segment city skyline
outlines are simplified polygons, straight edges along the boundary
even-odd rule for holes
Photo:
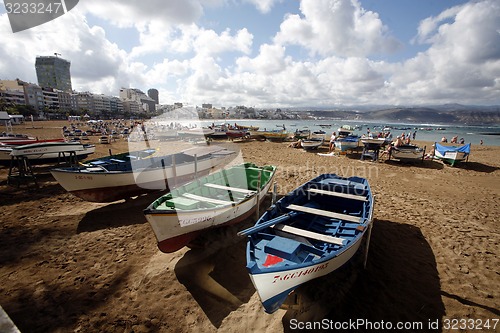
[[[152,87],[158,88],[161,104],[183,103],[193,105],[211,103],[215,106],[245,105],[259,107],[329,107],[341,105],[418,105],[456,103],[478,105],[500,105],[500,5],[494,0],[397,1],[377,2],[349,0],[255,1],[194,0],[187,2],[150,2],[146,5],[128,1],[111,1],[106,4],[90,0],[79,4],[67,14],[43,25],[14,34],[10,29],[4,7],[0,5],[0,30],[5,37],[1,49],[0,79],[20,79],[37,82],[33,64],[36,56],[58,53],[71,62],[71,72],[74,90],[115,96],[121,87],[136,88],[146,91]]]

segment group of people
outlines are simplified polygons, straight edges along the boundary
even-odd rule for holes
[[[458,136],[453,136],[450,142],[451,143],[455,143],[464,144],[465,142],[464,138],[462,138],[459,140],[458,141]],[[446,137],[444,135],[441,140],[442,143],[447,143],[448,141]]]

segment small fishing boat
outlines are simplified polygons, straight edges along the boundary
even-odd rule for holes
[[[366,137],[362,136],[361,139],[361,143],[365,144],[376,145],[380,146],[381,147],[391,142],[391,140],[387,138],[371,137]]]
[[[334,144],[336,148],[340,149],[341,152],[345,152],[349,150],[352,150],[357,148],[359,144],[359,136],[353,134],[354,129],[350,125],[345,125],[338,129],[338,134]]]
[[[91,161],[76,167],[56,168],[51,170],[52,174],[62,187],[72,194],[84,200],[92,202],[110,202],[135,196],[157,190],[163,190],[189,181],[198,176],[207,174],[214,168],[222,164],[228,156],[235,152],[216,146],[191,148],[175,154],[159,156],[153,156],[155,149],[148,149],[114,155]]]
[[[143,211],[157,238],[159,249],[163,252],[168,253],[176,251],[189,244],[204,229],[223,226],[240,222],[247,218],[258,209],[259,204],[269,190],[277,168],[273,166],[259,167],[249,162],[224,169],[181,186],[162,196],[156,200]]]
[[[393,158],[402,161],[406,162],[419,161],[424,161],[426,147],[425,146],[422,148],[415,145],[409,144],[405,144],[400,146],[391,148],[389,154],[389,159]]]
[[[270,141],[281,141],[285,140],[288,136],[288,132],[285,130],[264,131],[263,131],[258,130],[260,131],[250,131],[251,136],[254,137],[262,137]]]
[[[31,144],[39,143],[56,142],[65,142],[65,138],[46,139],[42,139],[33,138],[29,139],[18,139],[20,140],[14,139],[2,141],[0,139],[0,147],[11,146],[17,146]]]
[[[229,139],[242,138],[244,138],[250,136],[250,134],[248,130],[242,129],[243,130],[237,129],[226,130],[226,134]]]
[[[316,134],[311,135],[311,137],[307,139],[303,139],[301,142],[301,145],[304,150],[314,150],[323,145],[324,141],[324,134],[320,134],[316,133]]]
[[[223,139],[228,137],[229,136],[225,133],[228,131],[228,127],[224,124],[220,124],[222,125],[216,125],[212,127],[211,128],[215,131],[209,136],[213,139]]]
[[[336,270],[351,259],[361,245],[363,236],[370,230],[372,223],[374,200],[370,187],[366,179],[358,177],[343,178],[333,174],[323,174],[298,187],[271,206],[252,228],[240,231],[239,235],[248,236],[246,253],[247,259],[247,270],[267,313],[274,313],[283,303],[289,294],[302,284]]]
[[[299,130],[297,129],[294,133],[294,137],[292,137],[296,140],[303,139],[307,139],[311,135],[311,131],[309,130]]]
[[[470,153],[470,149],[471,145],[470,143],[465,145],[459,146],[445,146],[440,144],[436,142],[435,147],[434,154],[435,158],[439,159],[453,166],[458,163],[464,161],[468,160]]]
[[[215,129],[208,128],[202,127],[204,128],[195,128],[179,130],[178,129],[177,133],[179,137],[189,138],[196,137],[200,138],[203,137],[209,137],[215,133]]]
[[[59,142],[47,142],[35,143],[24,145],[0,147],[0,165],[8,165],[13,158],[19,158],[23,157],[27,159],[30,164],[48,164],[60,162],[68,158],[74,157],[78,160],[84,159],[95,152],[95,145],[83,144],[76,142]]]
[[[37,139],[34,137],[32,137],[26,134],[22,134],[10,133],[3,132],[1,133],[0,134],[0,143],[6,143],[10,141],[25,140],[29,140],[33,141]]]
[[[258,131],[259,129],[259,127],[257,126],[241,125],[235,123],[235,127],[238,129],[245,130],[254,131]]]

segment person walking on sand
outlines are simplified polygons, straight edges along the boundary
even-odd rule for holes
[[[329,144],[329,153],[332,153],[334,151],[335,145],[336,136],[336,132],[333,132],[330,139]]]

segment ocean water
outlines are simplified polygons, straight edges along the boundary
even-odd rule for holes
[[[271,120],[263,119],[259,120],[249,119],[229,119],[225,120],[200,120],[197,126],[208,126],[213,123],[217,125],[222,123],[258,126],[260,130],[274,130],[281,129],[284,124],[286,131],[293,132],[297,130],[308,129],[312,131],[323,130],[329,135],[334,131],[338,133],[338,128],[343,125],[359,126],[360,130],[355,130],[354,134],[362,135],[367,133],[368,127],[371,133],[376,133],[383,130],[384,127],[389,126],[393,128],[391,131],[394,137],[400,135],[404,132],[407,134],[416,131],[416,140],[420,140],[434,142],[440,142],[443,136],[447,138],[450,143],[452,136],[458,136],[458,139],[464,138],[465,143],[470,143],[473,145],[480,145],[481,140],[483,140],[483,145],[500,146],[500,125],[476,126],[471,126],[452,124],[419,124],[399,123],[356,121],[326,120]],[[331,127],[325,127],[319,125],[331,125]]]

